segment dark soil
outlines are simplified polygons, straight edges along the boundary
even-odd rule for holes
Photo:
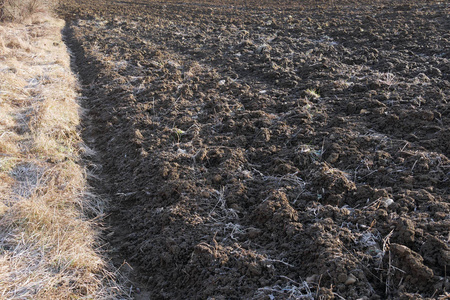
[[[230,1],[212,2],[175,2],[83,0],[65,0],[60,12],[70,21],[68,37],[84,87],[86,115],[84,122],[86,140],[97,152],[102,168],[99,173],[98,191],[111,199],[110,228],[104,235],[112,247],[111,257],[116,261],[126,260],[134,269],[133,277],[149,299],[388,299],[445,298],[450,288],[450,159],[450,6],[447,2],[371,1],[367,4],[335,1],[331,3]]]

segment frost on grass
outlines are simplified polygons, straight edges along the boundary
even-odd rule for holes
[[[77,80],[70,70],[70,59],[62,41],[60,32],[64,25],[63,21],[47,18],[28,26],[17,24],[5,23],[0,26],[0,294],[2,299],[61,299],[90,298],[113,299],[122,294],[98,249],[99,245],[95,224],[87,216],[99,217],[103,210],[103,201],[87,193],[86,172],[80,165],[81,154],[86,152],[76,128],[79,124],[79,109],[76,99]]]

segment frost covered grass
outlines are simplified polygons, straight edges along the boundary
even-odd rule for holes
[[[0,23],[0,299],[118,299],[122,292],[99,249],[98,224],[104,209],[104,202],[90,193],[86,182],[87,174],[82,165],[81,155],[90,149],[83,145],[79,132],[80,109],[77,103],[77,80],[70,68],[70,58],[62,39],[61,32],[65,22],[47,16],[30,14],[26,18],[32,18],[32,23]],[[7,19],[23,20],[25,16],[14,17],[17,1],[0,1],[3,17]],[[45,12],[37,6],[25,8],[37,12]],[[38,1],[22,1],[22,4],[38,5]]]

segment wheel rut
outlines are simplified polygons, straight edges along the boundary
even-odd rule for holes
[[[140,280],[139,266],[132,264],[120,250],[124,238],[133,231],[116,216],[121,209],[120,201],[114,201],[121,197],[121,193],[111,193],[112,179],[103,166],[109,165],[111,157],[107,155],[109,150],[105,146],[105,141],[103,133],[104,120],[99,117],[101,113],[95,103],[101,99],[106,99],[107,95],[100,89],[98,81],[102,73],[103,63],[87,56],[83,48],[75,37],[72,25],[73,20],[68,20],[64,31],[64,40],[72,55],[71,67],[78,76],[81,84],[80,89],[80,104],[82,108],[81,131],[83,140],[92,151],[86,161],[92,162],[88,170],[92,175],[89,180],[94,192],[97,196],[109,200],[109,206],[103,220],[103,237],[105,250],[114,267],[118,278],[129,289],[128,296],[135,300],[150,299],[150,294],[145,285]]]

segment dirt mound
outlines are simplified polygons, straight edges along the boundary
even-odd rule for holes
[[[85,87],[85,107],[89,109],[85,119],[86,138],[98,152],[102,165],[99,190],[111,197],[111,231],[106,235],[116,251],[113,255],[124,258],[136,268],[137,279],[153,298],[170,299],[271,299],[324,298],[368,299],[442,297],[450,287],[447,268],[449,261],[448,230],[450,224],[449,167],[449,29],[448,6],[442,3],[389,5],[341,4],[334,6],[284,3],[290,10],[275,9],[273,3],[257,10],[235,4],[131,2],[65,1],[65,15],[78,18],[70,25],[69,37]]]

